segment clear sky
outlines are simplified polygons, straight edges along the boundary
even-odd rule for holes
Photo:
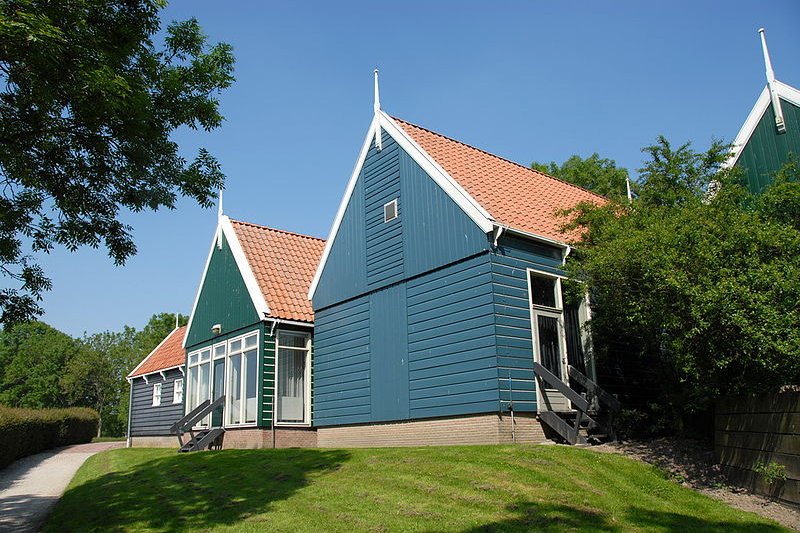
[[[232,43],[236,59],[236,84],[221,96],[225,125],[211,134],[180,131],[174,136],[189,155],[204,145],[220,160],[227,177],[224,211],[233,218],[326,238],[372,115],[372,70],[380,68],[382,108],[387,112],[523,164],[597,152],[634,171],[642,162],[641,148],[662,134],[675,143],[691,140],[697,148],[705,148],[713,137],[733,140],[766,82],[757,29],[764,26],[777,79],[800,88],[800,1],[770,1],[507,1],[297,2],[174,0],[164,12],[164,21],[196,17],[212,41]],[[44,299],[45,321],[72,335],[143,325],[154,312],[190,311],[216,225],[216,213],[183,200],[176,210],[125,215],[125,221],[133,225],[139,253],[123,267],[115,267],[103,250],[87,249],[71,254],[59,249],[41,260],[55,287]]]

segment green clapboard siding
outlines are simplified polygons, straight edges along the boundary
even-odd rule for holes
[[[260,322],[260,318],[256,311],[226,239],[223,235],[222,250],[214,246],[210,262],[205,277],[201,282],[201,290],[192,321],[192,325],[186,336],[186,347],[191,348],[214,338],[210,328],[215,324],[221,324],[223,334],[235,331]]]
[[[781,99],[781,106],[783,111],[786,128],[786,133],[779,134],[775,126],[775,116],[772,104],[769,105],[753,133],[741,152],[737,164],[745,170],[747,187],[754,193],[758,193],[771,182],[776,172],[788,161],[790,154],[800,157],[800,108],[785,100]]]

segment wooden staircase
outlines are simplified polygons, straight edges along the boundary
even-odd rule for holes
[[[225,397],[224,395],[212,401],[207,399],[199,405],[193,410],[171,426],[170,431],[177,436],[180,447],[177,452],[181,453],[199,451],[206,449],[219,443],[225,431],[222,427],[212,427],[195,432],[193,428],[199,422],[224,403]],[[190,435],[190,440],[183,444],[183,436],[187,431]]]
[[[620,402],[575,368],[568,366],[570,381],[584,392],[579,392],[558,378],[541,364],[534,362],[534,370],[537,377],[537,386],[544,388],[546,383],[548,388],[555,389],[569,400],[574,409],[567,411],[539,411],[539,418],[564,441],[572,445],[616,441],[616,434],[614,430],[614,420],[621,407]]]

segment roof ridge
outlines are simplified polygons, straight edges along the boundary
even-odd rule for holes
[[[388,115],[393,119],[423,130],[427,132],[464,146],[505,162],[519,167],[525,170],[565,184],[569,186],[589,193],[605,200],[609,200],[606,197],[588,189],[562,179],[526,166],[516,162],[461,141],[400,118],[393,115]]]
[[[258,228],[272,231],[289,235],[291,235],[325,242],[325,239],[322,238],[295,232],[267,226],[250,222],[243,221],[232,219],[230,219],[231,223],[235,223]]]

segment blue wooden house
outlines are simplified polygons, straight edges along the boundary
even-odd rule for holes
[[[725,165],[741,167],[745,174],[745,182],[751,192],[758,193],[771,182],[774,176],[789,159],[792,153],[795,157],[800,157],[800,90],[779,81],[775,77],[767,47],[764,29],[759,29],[766,68],[767,83],[734,140],[731,157]]]
[[[565,297],[562,266],[574,235],[563,234],[557,211],[584,202],[605,202],[603,198],[581,188],[384,113],[379,107],[376,82],[375,113],[340,205],[309,292],[315,318],[314,396],[313,419],[320,446],[527,442],[543,440],[546,429],[570,436],[588,407],[584,399],[568,386],[570,374],[592,387],[593,368],[582,324],[590,315],[586,299]]]

